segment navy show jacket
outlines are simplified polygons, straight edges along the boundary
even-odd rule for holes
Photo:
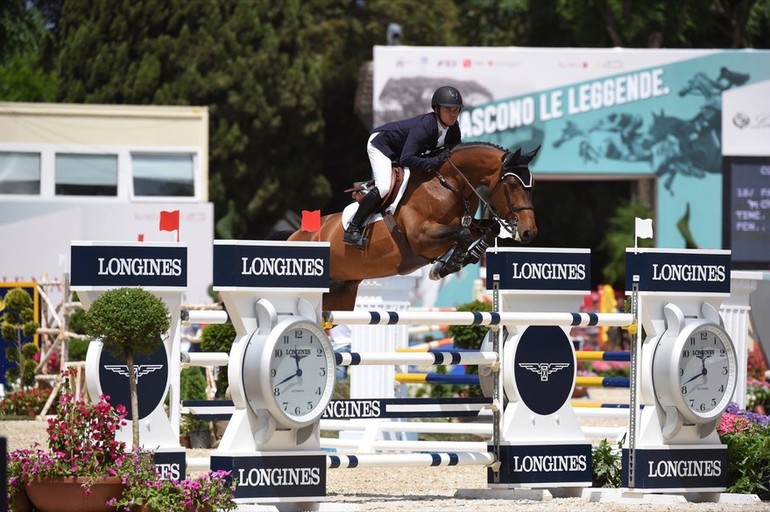
[[[437,156],[429,157],[422,156],[422,154],[437,147],[439,135],[437,114],[433,112],[403,120],[390,122],[374,129],[372,133],[379,134],[370,142],[392,161],[409,168],[425,170],[437,167],[440,163]],[[461,142],[461,133],[458,122],[449,127],[443,144],[449,148]]]

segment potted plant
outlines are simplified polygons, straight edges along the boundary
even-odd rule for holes
[[[125,407],[112,408],[104,395],[97,403],[87,403],[81,399],[76,399],[70,391],[67,372],[62,375],[64,384],[61,392],[55,417],[49,419],[47,429],[49,450],[45,451],[36,446],[32,449],[18,449],[8,454],[8,481],[9,501],[16,510],[23,510],[25,494],[39,511],[78,512],[109,510],[105,501],[121,494],[125,487],[156,479],[152,454],[145,452],[126,452],[124,443],[116,441],[115,434],[124,422]]]
[[[107,350],[114,356],[125,360],[128,366],[133,440],[134,447],[139,447],[139,431],[136,370],[134,363],[134,355],[150,354],[159,347],[170,326],[170,319],[168,309],[163,301],[152,293],[140,288],[117,288],[106,291],[95,300],[86,312],[84,323],[86,334],[93,339],[99,339]]]
[[[156,473],[152,453],[140,450],[127,451],[125,443],[116,441],[117,430],[125,423],[126,410],[121,404],[114,409],[108,402],[108,396],[100,397],[99,403],[87,403],[81,399],[75,399],[70,390],[68,376],[65,372],[56,416],[48,420],[48,452],[36,446],[31,449],[17,449],[7,455],[7,465],[9,509],[17,512],[32,510],[33,504],[39,512],[95,512],[111,510],[121,510],[126,512],[225,511],[234,510],[234,483],[228,482],[229,472],[209,472],[192,479],[173,482],[160,479]]]
[[[210,471],[191,479],[182,481],[164,480],[157,480],[142,486],[131,486],[123,493],[121,498],[110,500],[109,504],[120,510],[139,512],[200,512],[227,511],[234,510],[236,506],[233,497],[235,490],[235,483],[228,481],[229,472],[221,471]]]

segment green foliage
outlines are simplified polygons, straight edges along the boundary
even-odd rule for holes
[[[596,488],[606,487],[611,488],[616,488],[621,486],[621,465],[620,446],[614,448],[606,439],[602,439],[592,450],[593,471],[592,482],[592,486]]]
[[[450,325],[446,332],[454,341],[454,347],[459,349],[474,350],[478,350],[490,328],[483,325]],[[472,397],[479,397],[484,395],[481,390],[481,386],[469,386],[449,385],[443,384],[442,387],[434,386],[438,392],[444,393],[444,395],[437,395],[433,393],[430,395],[435,397],[446,396],[456,396],[459,394]],[[492,304],[475,300],[461,305],[457,306],[457,311],[492,311]],[[465,373],[471,375],[478,375],[479,371],[479,367],[474,365],[467,365],[465,368]]]
[[[451,325],[448,329],[448,334],[454,341],[454,347],[461,349],[479,349],[483,340],[489,330],[488,326],[478,325]],[[474,301],[460,305],[455,309],[458,311],[492,311],[492,304],[488,302]]]
[[[89,344],[89,340],[71,339],[68,342],[68,357],[70,361],[85,361]]]
[[[206,379],[200,368],[194,367],[189,367],[181,370],[180,375],[180,394],[181,400],[206,400]]]
[[[9,362],[14,363],[7,369],[5,374],[6,382],[11,383],[19,382],[22,387],[30,387],[35,385],[35,373],[36,363],[32,358],[38,351],[38,347],[33,343],[27,341],[35,334],[39,324],[34,321],[34,301],[27,291],[19,286],[8,291],[3,299],[5,312],[0,319],[0,331],[4,340],[14,344],[6,349],[6,356]]]
[[[744,494],[756,494],[764,501],[770,500],[770,430],[767,426],[757,432],[726,433],[721,436],[722,442],[728,446],[728,465],[727,470],[728,492]]]
[[[153,294],[140,288],[117,288],[106,291],[94,301],[86,313],[84,323],[85,333],[93,339],[100,339],[106,349],[116,357],[125,359],[128,354],[151,354],[162,342],[162,337],[169,330],[170,320],[168,309],[163,301]]]
[[[619,204],[609,221],[605,235],[598,248],[609,256],[609,260],[602,270],[602,274],[606,282],[618,289],[622,289],[625,285],[625,248],[634,247],[635,225],[635,218],[652,218],[652,211],[641,203]],[[654,242],[650,239],[638,239],[637,247],[654,247]]]
[[[203,352],[224,352],[229,353],[232,346],[235,340],[236,332],[234,326],[229,323],[223,324],[210,324],[202,329],[200,347]],[[229,385],[227,367],[220,367],[216,380],[217,396],[224,397],[228,386]]]

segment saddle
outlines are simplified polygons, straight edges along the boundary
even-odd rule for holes
[[[397,270],[399,274],[404,275],[408,274],[430,262],[430,260],[414,253],[410,246],[405,234],[396,223],[392,214],[386,210],[396,199],[403,183],[404,175],[403,168],[399,166],[392,166],[392,185],[388,193],[382,200],[375,212],[381,213],[384,221],[402,255],[402,260]],[[354,182],[353,187],[344,191],[351,193],[353,199],[358,203],[374,185],[374,179],[366,181]]]
[[[383,211],[394,202],[403,182],[403,168],[395,165],[392,169],[392,176],[391,181],[392,185],[387,195],[382,200],[380,205],[375,211],[379,213]],[[354,182],[353,187],[345,190],[345,192],[350,192],[352,197],[356,202],[360,202],[363,197],[374,187],[374,179],[366,181]]]

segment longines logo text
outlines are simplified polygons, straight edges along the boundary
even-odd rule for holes
[[[526,279],[530,280],[534,279],[557,280],[584,280],[586,276],[586,268],[585,264],[569,264],[547,263],[514,263],[512,275],[513,279]]]
[[[653,477],[717,477],[721,475],[721,460],[678,460],[676,461],[652,461],[648,462],[648,476]]]
[[[163,464],[155,464],[156,471],[159,473],[161,479],[166,480],[179,480],[181,473],[181,469],[180,464],[167,463]]]
[[[323,275],[324,269],[323,259],[319,258],[286,258],[282,257],[274,258],[252,258],[242,257],[242,275],[251,275],[260,276],[264,275],[285,276],[319,276]]]
[[[653,264],[653,272],[652,279],[659,281],[695,281],[724,282],[726,275],[726,270],[724,265],[703,265],[681,264]]]
[[[148,258],[98,258],[98,275],[113,275],[128,276],[132,275],[141,276],[180,276],[182,273],[182,260],[177,258],[172,259],[166,258],[160,258],[156,259]]]
[[[318,485],[320,482],[320,468],[316,467],[308,467],[306,468],[253,468],[248,470],[242,469],[238,469],[238,486],[242,487],[247,486],[251,487],[258,486],[299,486]]]
[[[587,457],[584,455],[570,455],[564,456],[544,455],[542,456],[526,456],[522,457],[518,456],[513,456],[513,466],[512,471],[517,472],[566,472],[585,471],[587,467]]]
[[[322,418],[348,418],[352,417],[361,418],[379,418],[381,413],[380,402],[377,400],[362,400],[348,401],[338,400],[330,403],[327,407]]]
[[[300,349],[295,348],[293,349],[288,349],[287,351],[287,355],[292,356],[298,356],[302,358],[309,356],[312,352],[310,348]]]

